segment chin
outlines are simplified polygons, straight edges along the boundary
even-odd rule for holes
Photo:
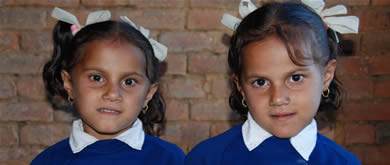
[[[275,136],[279,138],[290,138],[298,134],[299,132],[294,131],[290,131],[282,132],[284,131],[280,131],[272,133],[273,135],[274,136]]]

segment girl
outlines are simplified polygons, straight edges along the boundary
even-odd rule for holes
[[[53,30],[54,50],[51,60],[47,62],[43,70],[43,78],[47,92],[50,98],[58,96],[68,100],[70,105],[77,113],[80,119],[74,121],[70,137],[50,147],[35,158],[31,164],[35,165],[88,164],[135,164],[144,165],[148,164],[179,165],[183,164],[184,154],[176,145],[166,142],[149,134],[156,135],[158,131],[154,125],[162,123],[165,110],[165,105],[158,89],[158,81],[160,77],[159,66],[159,61],[156,57],[156,52],[149,41],[143,34],[147,30],[142,28],[143,33],[128,23],[108,20],[110,16],[109,11],[102,11],[91,13],[88,17],[86,27],[79,25],[75,17],[63,10],[56,8],[53,12],[53,16],[60,19]]]
[[[329,165],[355,165],[360,164],[359,160],[352,154],[334,142],[318,133],[317,132],[316,120],[313,119],[317,111],[329,112],[338,109],[340,105],[342,86],[335,76],[336,62],[338,51],[332,29],[327,29],[320,16],[303,4],[286,2],[284,3],[269,3],[251,13],[244,18],[232,36],[228,59],[230,69],[232,73],[233,89],[229,101],[231,108],[247,118],[244,124],[236,126],[224,133],[201,143],[190,152],[185,161],[185,165],[233,165],[254,164],[275,165],[298,164]]]

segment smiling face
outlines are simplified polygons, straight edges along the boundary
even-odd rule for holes
[[[75,100],[75,104],[83,123],[84,131],[94,136],[99,139],[109,139],[118,135],[129,128],[136,119],[142,107],[148,103],[157,89],[157,84],[151,84],[145,72],[146,62],[143,52],[138,48],[127,42],[120,40],[99,40],[88,43],[84,49],[83,57],[72,69],[71,75],[67,71],[62,71],[62,75],[64,82],[64,87],[70,96]]]
[[[321,92],[327,88],[332,79],[336,65],[335,61],[331,60],[326,67],[321,67],[311,61],[305,66],[299,66],[293,63],[289,56],[286,48],[281,40],[278,37],[272,36],[260,41],[256,41],[249,44],[243,48],[243,54],[242,58],[243,62],[241,76],[238,80],[237,76],[233,75],[238,89],[245,98],[250,112],[256,122],[263,128],[275,136],[282,138],[288,138],[294,136],[300,132],[303,128],[309,124],[317,111],[321,98]]]

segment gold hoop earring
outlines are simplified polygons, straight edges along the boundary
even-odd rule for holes
[[[248,107],[246,103],[245,102],[245,98],[243,96],[242,101],[242,105],[245,109],[246,108]]]
[[[326,90],[322,92],[322,96],[325,98],[328,98],[330,93],[330,89],[328,87]]]
[[[146,113],[148,109],[148,105],[145,105],[141,110],[143,114],[147,114]]]
[[[67,99],[71,106],[72,104],[73,106],[74,101],[71,97],[71,95],[70,97],[69,94]]]

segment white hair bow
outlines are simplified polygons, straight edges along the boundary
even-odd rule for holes
[[[347,10],[345,6],[343,5],[337,5],[333,7],[326,9],[324,9],[325,4],[323,0],[302,0],[302,3],[308,6],[314,10],[317,14],[321,16],[323,20],[327,25],[329,27],[333,30],[338,32],[342,34],[354,33],[358,33],[359,23],[359,18],[355,16],[339,16],[335,17],[336,15],[340,15],[347,14]]]
[[[107,10],[102,10],[96,11],[89,13],[87,18],[86,23],[84,26],[79,23],[77,17],[72,14],[62,9],[55,7],[52,12],[52,17],[67,23],[72,24],[71,29],[73,35],[74,35],[85,26],[92,24],[109,20],[111,16],[110,12]]]
[[[325,4],[323,0],[302,0],[302,3],[313,9],[318,15],[320,15],[323,20],[327,25],[329,27],[333,30],[338,32],[342,34],[353,33],[358,33],[359,22],[359,18],[355,16],[340,16],[334,17],[337,15],[347,14],[347,10],[345,6],[341,5],[338,5],[328,9],[324,9]],[[239,7],[239,12],[242,18],[243,18],[247,15],[257,9],[255,6],[250,0],[241,0]],[[238,25],[242,20],[229,14],[224,14],[221,23],[234,31]]]
[[[250,13],[257,9],[255,5],[249,0],[241,0],[239,7],[239,12],[242,19]],[[222,18],[221,23],[229,28],[233,30],[235,30],[241,21],[241,19],[234,16],[230,14],[227,14],[225,13]]]
[[[151,43],[155,56],[160,62],[164,61],[164,60],[167,56],[168,52],[168,48],[162,44],[155,40],[151,38],[150,37],[150,32],[149,30],[144,28],[141,25],[138,29],[135,23],[131,21],[128,17],[124,16],[120,16],[120,19],[125,22],[129,24],[140,31],[149,41]]]

